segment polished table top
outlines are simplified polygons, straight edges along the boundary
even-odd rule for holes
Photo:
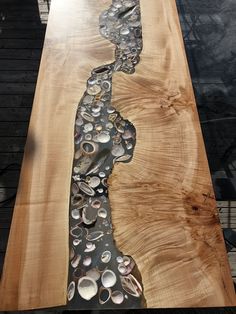
[[[117,74],[113,81],[113,102],[116,109],[135,126],[137,134],[134,156],[130,163],[116,165],[109,180],[109,191],[116,244],[120,251],[133,257],[142,276],[145,297],[148,307],[185,307],[226,306],[235,304],[235,296],[217,211],[195,102],[184,49],[175,2],[171,0],[149,1],[140,0],[143,32],[143,49],[140,62],[134,75],[128,77],[122,73]],[[73,138],[74,120],[78,102],[83,95],[85,83],[94,67],[114,61],[114,46],[99,34],[98,15],[110,5],[110,1],[104,0],[99,1],[71,0],[67,2],[60,0],[53,2],[49,19],[21,175],[0,290],[2,309],[26,309],[64,305],[66,297],[69,254],[68,239],[68,210],[73,149]]]

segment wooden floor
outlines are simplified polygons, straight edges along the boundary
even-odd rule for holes
[[[49,2],[42,0],[23,0],[25,1],[14,0],[6,1],[2,0],[0,4],[0,109],[0,167],[1,171],[0,182],[0,201],[11,198],[15,194],[18,184],[19,174],[27,132],[38,72],[48,15],[49,9]],[[2,267],[12,215],[14,200],[0,204],[0,227],[1,231],[0,242],[0,273]]]
[[[45,31],[49,8],[49,1],[39,0],[24,0],[24,2],[17,0],[12,0],[8,1],[2,0],[0,6],[0,111],[0,169],[2,169],[2,174],[0,178],[0,201],[7,199],[14,195],[17,188],[20,168],[26,137],[37,77]],[[14,201],[11,201],[0,204],[0,272],[2,267],[10,225]],[[220,202],[219,206],[221,209],[220,216],[223,228],[234,228],[236,231],[236,203]],[[236,250],[229,252],[229,254],[233,276],[236,282]],[[4,168],[11,165],[7,170]]]
[[[216,197],[219,200],[236,200],[236,141],[235,137],[236,131],[236,92],[234,80],[236,68],[236,60],[235,56],[236,50],[235,25],[235,20],[236,10],[235,1],[229,0],[176,0],[178,6],[181,24],[189,66],[198,106],[198,112],[200,116],[202,130],[203,134]]]
[[[222,227],[224,230],[228,228],[230,228],[236,231],[236,202],[234,201],[220,201],[218,202],[218,206],[220,213],[220,219]],[[228,252],[228,254],[229,260],[233,279],[236,284],[236,250],[235,248]]]
[[[235,122],[236,112],[236,95],[233,81],[231,78],[231,73],[235,73],[236,58],[231,58],[236,50],[236,43],[234,33],[235,28],[233,16],[235,16],[236,9],[231,0],[218,1],[190,0],[176,0],[178,7],[180,19],[190,71],[198,107],[198,111],[200,118],[214,188],[216,197],[219,201],[220,215],[222,226],[225,230],[229,228],[236,230],[236,202],[225,201],[236,199],[235,163],[236,157],[235,142],[236,126]],[[235,281],[236,265],[236,252],[230,251],[229,256],[233,276]],[[217,39],[222,35],[222,40]]]

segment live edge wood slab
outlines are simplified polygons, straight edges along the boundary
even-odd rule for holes
[[[143,32],[143,49],[140,62],[133,76],[117,73],[113,81],[113,104],[121,114],[136,126],[137,140],[132,163],[116,165],[109,181],[109,197],[111,201],[115,239],[119,250],[135,259],[142,276],[147,307],[190,307],[233,306],[236,301],[208,167],[199,121],[186,59],[176,7],[174,0],[140,0]],[[0,310],[14,310],[53,307],[66,304],[66,296],[69,254],[68,249],[68,215],[73,147],[74,122],[77,105],[83,94],[91,69],[114,60],[114,46],[99,34],[98,19],[100,13],[110,5],[110,0],[53,0],[51,8],[26,146],[7,252],[0,287]]]

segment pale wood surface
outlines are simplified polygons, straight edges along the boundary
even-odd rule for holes
[[[155,307],[223,306],[235,303],[235,298],[215,201],[194,98],[174,0],[150,0],[147,7],[145,0],[141,2],[144,47],[141,61],[135,76],[130,78],[120,75],[114,82],[114,92],[116,106],[123,116],[133,122],[137,130],[137,145],[131,165],[118,165],[115,169],[111,180],[110,197],[113,210],[113,222],[116,227],[115,238],[120,249],[134,257],[141,272],[148,306]]]
[[[134,257],[142,274],[146,300],[148,307],[202,306],[232,305],[236,302],[213,193],[195,104],[174,0],[148,0],[141,0],[144,48],[136,74],[129,76],[120,73],[115,75],[113,92],[115,104],[124,117],[134,123],[138,135],[134,158],[131,164],[117,165],[110,181],[110,198],[112,202],[115,237],[120,250]],[[98,26],[98,14],[111,4],[108,0],[53,1],[50,14],[32,114],[9,242],[0,289],[0,309],[23,309],[63,305],[66,301],[66,290],[68,263],[68,207],[73,146],[73,135],[75,111],[79,100],[82,96],[89,73],[95,67],[112,61],[114,57],[114,46],[100,36]]]
[[[4,259],[13,210],[14,204],[14,196],[17,189],[23,155],[23,151],[26,140],[28,126],[35,90],[46,28],[47,18],[49,11],[49,1],[41,0],[8,0],[2,0],[0,3],[1,14],[0,27],[1,31],[0,36],[1,45],[0,54],[0,172],[4,170],[7,166],[12,165],[1,175],[0,182],[0,277],[1,276]],[[13,196],[11,201],[8,199]]]

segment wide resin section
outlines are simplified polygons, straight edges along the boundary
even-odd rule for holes
[[[134,260],[131,256],[123,255],[116,247],[113,237],[113,231],[111,219],[111,209],[108,196],[108,188],[107,181],[116,162],[129,162],[132,158],[135,146],[136,136],[136,131],[131,122],[123,118],[120,114],[112,105],[112,80],[115,72],[121,71],[128,74],[134,73],[142,48],[142,36],[139,0],[114,1],[110,7],[99,16],[100,34],[116,45],[114,63],[101,66],[92,70],[91,75],[87,82],[86,90],[79,104],[76,116],[74,138],[74,157],[72,173],[70,204],[70,238],[69,242],[70,248],[70,257],[68,283],[68,307],[76,309],[117,308],[139,308],[145,305],[141,277]]]

